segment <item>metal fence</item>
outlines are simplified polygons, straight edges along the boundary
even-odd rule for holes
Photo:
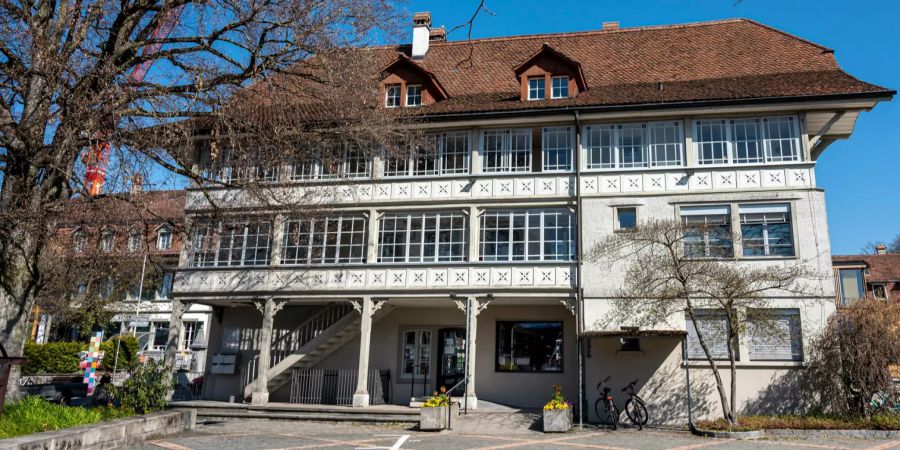
[[[319,369],[294,369],[292,373],[290,399],[290,403],[337,405],[351,405],[357,382],[357,370]],[[391,397],[390,392],[391,382],[389,370],[370,370],[368,377],[368,390],[370,397],[370,404],[376,405],[390,403]]]
[[[175,381],[175,389],[173,393],[173,400],[177,401],[194,400],[202,399],[202,391],[204,376],[203,372],[194,372],[178,371],[173,373]]]

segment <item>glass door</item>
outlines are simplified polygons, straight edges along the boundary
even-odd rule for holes
[[[449,328],[439,330],[439,359],[440,363],[436,386],[436,390],[443,386],[449,389],[462,380],[465,374],[465,329],[461,328]]]

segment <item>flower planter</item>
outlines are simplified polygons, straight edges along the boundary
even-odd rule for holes
[[[423,431],[436,431],[445,429],[449,427],[451,419],[457,417],[459,413],[459,407],[458,403],[452,403],[449,409],[450,413],[448,417],[448,409],[446,406],[440,407],[420,407],[420,418],[419,429]]]
[[[563,409],[543,410],[543,432],[548,433],[562,433],[570,431],[573,426],[573,412],[572,408]]]

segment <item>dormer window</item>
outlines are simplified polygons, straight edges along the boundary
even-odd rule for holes
[[[111,252],[114,248],[115,234],[112,230],[106,230],[101,233],[100,247],[101,251],[105,253]]]
[[[157,236],[157,250],[166,250],[171,248],[172,242],[172,232],[168,228],[164,227],[159,230]]]
[[[422,85],[407,85],[406,94],[406,107],[413,107],[422,105]]]
[[[552,79],[552,87],[551,98],[556,99],[569,98],[569,76],[553,76]]]
[[[385,107],[392,108],[401,106],[401,86],[402,85],[398,84],[385,85]]]
[[[528,78],[528,100],[541,100],[545,99],[545,80],[542,76],[541,78]]]

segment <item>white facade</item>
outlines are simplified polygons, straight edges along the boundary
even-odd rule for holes
[[[789,256],[747,257],[736,247],[735,264],[803,263],[827,275],[831,267],[824,194],[815,184],[815,161],[824,143],[847,135],[819,124],[841,125],[857,114],[835,116],[835,109],[869,109],[875,104],[849,101],[607,113],[530,116],[429,124],[437,132],[450,131],[467,136],[466,173],[385,176],[384,160],[373,158],[371,176],[339,181],[291,181],[291,168],[283,167],[272,189],[276,196],[317,199],[336,208],[329,216],[354,216],[365,225],[363,243],[347,238],[347,253],[306,264],[282,264],[285,260],[301,261],[287,211],[262,207],[266,227],[237,230],[247,236],[265,235],[271,243],[264,258],[241,259],[236,267],[222,265],[206,234],[193,236],[195,249],[184,249],[174,286],[175,299],[213,306],[209,355],[237,354],[235,372],[208,375],[204,396],[213,399],[292,400],[290,370],[343,369],[361,377],[370,369],[390,371],[388,402],[404,404],[421,395],[421,380],[426,379],[426,394],[443,383],[439,357],[448,353],[438,339],[446,329],[466,330],[465,303],[469,300],[471,337],[469,398],[521,406],[541,406],[558,383],[573,402],[579,397],[579,356],[583,356],[586,405],[594,405],[596,382],[611,374],[615,391],[635,378],[656,422],[683,423],[686,416],[685,368],[691,367],[695,417],[718,414],[717,400],[702,361],[683,361],[681,338],[640,338],[640,351],[623,351],[617,338],[578,338],[579,332],[617,330],[630,324],[609,321],[610,295],[622,282],[624,262],[611,265],[583,259],[584,252],[617,228],[616,208],[633,208],[638,219],[680,219],[684,207],[727,207],[734,226],[740,227],[742,211],[773,204],[787,212],[792,247]],[[804,360],[756,361],[742,336],[739,367],[741,410],[767,409],[766,398],[790,390],[788,381]],[[834,311],[833,284],[823,277],[820,296],[772,298],[772,307],[797,312],[804,347]],[[495,132],[528,135],[527,158],[538,158],[506,174],[493,172],[489,139]],[[315,336],[294,345],[285,336],[300,335],[328,304],[353,301],[363,315],[334,320],[321,330],[337,344],[320,343]],[[787,135],[772,132],[740,143],[756,142],[758,154],[737,145],[735,122],[785,120]],[[397,216],[445,213],[462,221],[461,227],[437,217],[417,221],[426,245],[418,247],[414,230],[404,234],[403,258],[397,257]],[[702,151],[697,134],[706,123],[727,121],[723,155]],[[238,208],[261,206],[240,191],[213,190],[212,197]],[[188,219],[208,206],[204,193],[189,190],[186,202]],[[686,331],[685,317],[673,317],[657,329]],[[372,402],[364,382],[355,389],[354,404]],[[671,134],[654,138],[655,123],[671,124]],[[271,362],[261,366],[257,354],[266,341],[276,343],[262,355]],[[612,144],[605,147],[595,128],[608,129]],[[502,146],[504,157],[515,161],[515,146]],[[407,371],[411,364],[426,364],[425,373]],[[548,130],[563,130],[569,136],[548,138]],[[260,325],[269,313],[270,330]],[[639,133],[626,142],[622,136],[628,132]],[[265,372],[265,387],[256,376]],[[370,355],[361,365],[359,355]],[[571,226],[559,224],[571,217]]]

